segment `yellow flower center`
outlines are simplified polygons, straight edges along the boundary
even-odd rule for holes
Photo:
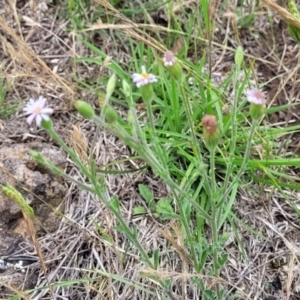
[[[144,79],[148,79],[149,75],[145,72],[142,72],[141,75]]]

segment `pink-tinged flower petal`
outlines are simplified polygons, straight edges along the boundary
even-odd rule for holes
[[[41,96],[40,95],[37,101],[41,106],[44,106],[47,100],[47,99]]]
[[[45,108],[46,103],[46,99],[42,99],[40,100],[39,101],[39,105],[44,108]]]
[[[40,126],[42,120],[42,116],[41,115],[37,115],[36,118],[36,125],[39,126]]]
[[[29,125],[31,124],[35,117],[35,115],[31,114],[33,115],[29,115],[26,120]]]
[[[246,94],[248,102],[252,103],[256,105],[265,105],[265,101],[264,96],[262,92],[256,88],[252,88],[254,89],[248,90],[247,89]]]
[[[55,111],[51,108],[43,108],[42,111],[43,114],[51,114]]]
[[[132,76],[132,77],[134,81],[139,79],[141,75],[137,73],[134,73]]]
[[[157,80],[156,76],[152,74],[148,74],[148,79],[150,83],[158,82],[157,81]]]
[[[30,113],[32,109],[31,107],[27,107],[27,106],[23,108],[23,110],[25,113],[29,112]]]
[[[29,104],[33,105],[35,102],[35,100],[31,98],[29,101]]]
[[[46,121],[48,121],[50,118],[48,114],[43,114],[45,113],[41,114],[41,118]]]

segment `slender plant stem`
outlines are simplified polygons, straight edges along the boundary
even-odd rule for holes
[[[158,142],[158,138],[157,138],[154,120],[153,116],[153,112],[152,108],[151,101],[144,101],[146,102],[147,114],[149,119],[150,125],[152,131],[152,135],[151,138],[153,139],[155,147],[155,149],[160,158],[160,160],[162,164],[164,169],[167,170],[167,164],[166,157],[160,146]]]
[[[237,104],[239,99],[238,90],[239,83],[238,79],[240,74],[240,66],[237,65],[236,67],[234,81],[234,99],[231,112],[231,118],[232,130],[230,142],[230,150],[229,159],[228,163],[224,182],[223,186],[224,188],[224,192],[227,188],[229,183],[229,179],[232,173],[233,164],[234,156],[234,152],[236,147],[237,129],[236,122],[237,108]]]
[[[130,241],[139,251],[143,260],[152,268],[155,269],[154,264],[149,257],[143,247],[138,240],[137,237],[133,231],[132,233],[132,231],[127,224],[123,219],[118,208],[111,204],[111,201],[107,201],[105,196],[99,187],[95,178],[93,177],[90,179],[95,187],[95,192],[97,195],[103,202],[111,211],[114,214],[121,226],[120,227],[124,232],[127,237]]]
[[[154,265],[151,260],[142,246],[139,242],[135,234],[129,227],[123,219],[119,211],[116,207],[111,204],[111,200],[108,200],[108,195],[105,195],[100,186],[95,176],[89,172],[73,150],[67,146],[57,133],[52,128],[48,130],[51,137],[70,155],[73,160],[78,166],[83,174],[90,180],[94,188],[94,191],[104,204],[110,209],[117,219],[120,224],[122,229],[127,237],[131,242],[139,251],[144,261],[146,261],[148,265],[152,268],[154,268]],[[98,124],[101,125],[101,123]]]
[[[248,139],[245,153],[243,161],[241,166],[238,172],[225,192],[222,194],[218,204],[217,203],[217,207],[220,207],[218,217],[218,227],[219,227],[222,209],[221,209],[224,202],[232,190],[234,186],[239,180],[243,174],[245,170],[245,168],[248,162],[250,154],[251,146],[252,141],[256,126],[257,126],[258,122],[258,120],[253,120],[250,130],[250,134]]]
[[[151,103],[150,101],[144,101],[146,102],[148,117],[149,119],[155,146],[155,148],[159,155],[162,166],[165,170],[167,170],[166,159],[165,161],[165,156],[157,140],[156,132],[153,117],[153,113]],[[174,196],[177,208],[179,210],[179,214],[181,218],[185,232],[189,242],[193,241],[192,240],[192,236],[190,232],[189,224],[186,218],[186,216],[184,212],[182,202],[178,196],[176,191],[171,186],[170,188]],[[194,263],[196,270],[197,271],[198,271],[196,266],[198,261],[195,249],[193,243],[191,243],[191,253]]]
[[[65,151],[69,154],[72,159],[78,166],[83,174],[88,178],[89,178],[90,174],[88,170],[82,162],[78,157],[74,150],[67,146],[67,145],[56,132],[53,128],[52,128],[48,130],[48,132],[50,135],[63,149]]]
[[[218,213],[217,202],[217,188],[215,176],[215,147],[211,147],[210,152],[210,167],[211,189],[211,194],[210,199],[212,211],[212,218],[211,223],[213,239],[213,252],[214,270],[214,274],[217,278],[219,276],[218,257],[218,248],[219,250],[218,241],[218,222],[217,217]],[[218,283],[216,287],[217,289],[217,293],[219,293],[219,285]]]
[[[138,153],[153,169],[157,174],[161,176],[168,185],[175,199],[176,205],[179,211],[185,232],[190,243],[192,240],[192,236],[190,232],[189,224],[184,212],[182,202],[177,194],[182,194],[182,192],[177,184],[170,178],[169,174],[165,168],[161,164],[157,159],[157,158],[147,144],[143,142],[144,146],[145,147],[141,147],[141,142],[137,140],[131,136],[117,123],[116,123],[106,129],[110,129],[115,135],[120,137],[124,142]],[[191,242],[191,254],[196,268],[197,270],[197,263],[198,261],[195,246]],[[210,220],[210,216],[198,205],[195,207],[200,211],[206,219]],[[188,199],[194,206],[198,203],[189,199]],[[95,117],[95,122],[101,122],[100,118]],[[107,127],[107,124],[103,123],[103,128]],[[184,193],[182,196],[185,197]]]
[[[196,149],[196,153],[199,164],[198,166],[200,169],[201,165],[200,166],[201,162],[203,165],[203,158],[201,152],[199,140],[197,139],[194,127],[192,116],[191,108],[182,84],[180,84],[181,92],[182,97],[183,95],[183,101],[185,106],[186,116],[187,114],[187,119],[189,123],[189,129],[190,127],[193,143]],[[206,172],[203,172],[203,174],[205,181],[206,187],[209,189],[207,190],[211,190],[210,185],[210,181],[208,177]]]
[[[213,149],[210,149],[210,169],[211,187],[211,196],[215,197],[217,186],[216,187],[215,170],[215,148],[211,148]]]
[[[170,177],[168,173],[163,169],[161,165],[153,154],[151,150],[146,143],[142,147],[140,141],[133,137],[128,134],[121,125],[117,124],[110,124],[102,123],[102,127],[108,130],[121,139],[131,148],[135,150],[139,155],[148,165],[152,167],[155,172],[162,178],[163,178],[167,185],[174,190],[179,194],[187,199],[204,218],[209,221],[211,220],[211,216],[196,202],[192,199],[183,191],[181,189]],[[100,122],[100,120],[97,116],[93,119],[97,122]]]

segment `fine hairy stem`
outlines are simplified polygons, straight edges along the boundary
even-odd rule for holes
[[[121,229],[123,230],[126,236],[131,242],[139,251],[143,260],[152,268],[154,269],[155,268],[154,264],[149,257],[143,247],[138,240],[136,235],[134,231],[131,230],[127,224],[123,219],[118,208],[111,204],[111,201],[108,201],[104,198],[107,196],[103,194],[103,192],[99,186],[96,179],[93,176],[90,178],[95,188],[95,192],[97,195],[112,212],[115,216],[120,224]]]
[[[229,179],[232,172],[233,163],[235,146],[236,146],[237,130],[236,121],[237,109],[237,105],[239,98],[238,91],[238,87],[239,83],[238,79],[240,72],[240,66],[237,65],[236,67],[234,81],[234,99],[231,112],[232,120],[231,119],[232,128],[232,132],[231,134],[230,145],[229,162],[227,168],[224,182],[223,186],[225,191],[228,185]]]
[[[210,150],[210,168],[211,190],[211,196],[210,196],[212,212],[212,218],[211,222],[213,239],[213,252],[214,270],[214,274],[217,278],[219,276],[218,257],[218,222],[217,218],[218,210],[216,200],[217,202],[217,188],[215,176],[215,147],[211,147]],[[219,284],[217,284],[217,291],[219,291]],[[221,210],[221,208],[218,209]]]
[[[141,141],[140,141],[133,137],[128,134],[121,125],[117,124],[110,124],[102,123],[101,125],[124,141],[129,147],[133,149],[138,153],[140,157],[142,157],[147,164],[152,167],[155,172],[165,180],[166,184],[180,195],[188,200],[203,217],[209,221],[211,220],[211,216],[195,201],[176,184],[170,177],[168,173],[164,170],[151,150],[147,144],[143,144],[143,147],[141,147]],[[98,117],[94,117],[96,122],[102,122]]]
[[[199,164],[199,169],[200,167],[200,163],[203,163],[203,159],[202,156],[199,142],[196,136],[196,135],[193,122],[192,119],[192,114],[190,105],[187,98],[182,83],[180,86],[181,90],[181,94],[183,97],[183,101],[185,106],[185,110],[187,115],[187,119],[189,123],[189,129],[190,127],[193,143],[196,149],[196,153]],[[207,188],[210,189],[210,181],[208,177],[206,172],[203,172],[204,180],[205,178],[205,183]]]
[[[245,168],[248,162],[251,148],[251,144],[255,130],[257,123],[258,125],[258,120],[253,120],[252,123],[249,136],[247,143],[246,149],[243,161],[241,166],[238,172],[225,192],[222,194],[220,199],[217,205],[217,207],[221,207],[223,203],[232,190],[232,189],[234,186],[239,180],[243,174],[245,170]],[[218,226],[219,228],[219,224],[221,215],[221,209],[219,210],[218,219]]]
[[[110,128],[116,135],[121,137],[129,146],[136,150],[143,159],[155,170],[157,174],[161,176],[169,186],[170,189],[175,199],[176,205],[179,211],[185,232],[190,243],[192,240],[192,236],[190,232],[189,225],[184,212],[183,208],[182,203],[178,195],[183,193],[178,186],[170,177],[167,171],[163,167],[157,159],[157,158],[153,153],[147,144],[148,143],[144,143],[144,147],[139,146],[141,143],[137,141],[124,130],[119,124],[114,124],[115,128],[110,126]],[[193,244],[191,244],[191,254],[193,258],[195,266],[196,268],[198,260],[195,249]],[[197,205],[196,209],[201,210],[204,216],[210,218],[208,214],[194,201],[190,201],[193,205]],[[99,122],[100,119],[96,117],[95,120]],[[184,197],[186,195],[181,195]],[[105,126],[105,123],[102,124]]]
[[[166,156],[165,155],[161,148],[157,138],[154,120],[153,116],[153,112],[152,108],[151,101],[145,101],[146,103],[147,113],[149,120],[152,132],[151,138],[153,139],[155,147],[155,149],[158,153],[162,164],[164,169],[166,170],[167,168]]]
[[[162,163],[162,168],[167,169],[166,163],[165,156],[158,142],[157,143],[157,138],[156,134],[152,108],[151,103],[150,101],[145,101],[146,103],[148,116],[149,118],[150,124],[152,131],[152,137],[154,141],[155,148],[158,153],[160,158],[160,162]],[[176,191],[171,185],[170,188],[174,196],[177,208],[179,211],[185,232],[190,243],[192,240],[192,236],[190,232],[189,225],[188,221],[184,212],[182,202],[178,196]],[[193,243],[191,245],[191,253],[194,263],[197,272],[197,261],[198,261],[195,249]]]
[[[110,209],[117,219],[122,229],[127,237],[131,242],[139,251],[143,260],[147,262],[148,265],[152,268],[154,268],[154,265],[144,249],[141,244],[140,244],[134,231],[131,230],[127,224],[123,219],[117,207],[110,203],[114,200],[109,199],[108,200],[109,196],[105,194],[103,190],[99,184],[96,177],[91,174],[84,165],[73,150],[66,145],[64,141],[60,138],[53,128],[48,130],[51,137],[70,155],[73,160],[77,164],[81,171],[91,182],[94,188],[94,191],[104,204]]]
[[[56,132],[53,128],[53,127],[49,129],[48,132],[50,135],[63,149],[64,150],[69,154],[72,159],[78,166],[83,174],[88,178],[89,178],[89,174],[90,175],[88,170],[82,162],[78,157],[73,149],[69,148],[65,142],[63,140]]]

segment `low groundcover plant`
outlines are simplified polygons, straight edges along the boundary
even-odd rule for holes
[[[213,294],[221,300],[227,289],[217,280],[215,286],[208,288],[204,280],[195,275],[201,274],[212,276],[218,279],[223,266],[227,262],[227,257],[223,252],[223,247],[227,237],[221,230],[223,225],[226,221],[235,198],[237,187],[247,168],[254,136],[255,130],[265,111],[265,101],[262,93],[259,89],[255,88],[246,91],[246,96],[250,104],[250,114],[252,120],[247,139],[243,160],[237,173],[233,166],[234,152],[238,142],[236,137],[230,143],[229,159],[225,173],[224,180],[217,179],[216,158],[223,152],[224,126],[220,115],[203,111],[201,123],[203,131],[200,137],[196,129],[195,122],[200,122],[194,118],[195,106],[188,92],[188,79],[180,63],[171,51],[167,51],[162,59],[163,65],[158,67],[165,68],[164,78],[157,79],[155,75],[146,72],[146,67],[142,66],[142,72],[133,74],[132,79],[145,104],[147,113],[147,121],[140,120],[134,103],[132,89],[126,80],[122,81],[123,92],[128,104],[128,120],[121,120],[119,115],[110,103],[109,99],[116,87],[116,75],[112,76],[107,86],[107,97],[100,117],[87,102],[79,100],[75,102],[75,107],[82,116],[96,122],[100,127],[109,131],[118,137],[129,147],[164,181],[171,191],[171,201],[165,201],[165,206],[160,204],[160,214],[164,206],[169,211],[165,218],[175,218],[178,223],[185,241],[184,250],[190,261],[189,272],[194,275],[193,281],[203,293],[203,299],[211,299]],[[118,230],[123,233],[133,246],[137,248],[141,260],[150,268],[157,271],[160,267],[160,253],[158,249],[149,254],[138,239],[137,228],[133,228],[121,214],[118,197],[107,194],[105,185],[94,172],[93,163],[88,166],[81,161],[73,149],[67,146],[54,130],[49,116],[53,113],[53,109],[46,107],[46,98],[39,97],[37,101],[31,99],[24,109],[28,116],[27,120],[29,124],[35,119],[37,125],[47,130],[50,135],[68,154],[88,181],[80,182],[71,178],[36,152],[32,152],[33,157],[40,163],[46,166],[56,174],[63,176],[72,181],[80,188],[96,194],[112,212],[119,222]],[[171,100],[174,105],[184,112],[180,116],[182,123],[187,126],[184,132],[170,133],[186,146],[180,150],[185,156],[177,156],[178,161],[176,166],[180,166],[179,161],[185,161],[181,166],[187,165],[186,157],[190,158],[190,166],[198,180],[193,179],[190,186],[186,187],[184,183],[177,180],[173,173],[174,163],[171,164],[170,152],[161,138],[162,132],[158,125],[158,120],[163,113],[157,114],[153,109],[153,104],[161,95],[156,94],[156,84],[169,86],[173,83],[179,97],[165,100]],[[241,114],[241,87],[236,84],[243,58],[242,50],[239,46],[236,58],[235,97],[231,104],[232,124],[228,127],[233,135],[237,135],[238,129],[235,123]],[[157,282],[169,296],[170,281],[157,276],[151,278]],[[173,122],[173,115],[167,115],[166,119]],[[183,169],[183,174],[188,171]],[[204,204],[203,199],[208,199]],[[234,169],[235,174],[231,177]]]

